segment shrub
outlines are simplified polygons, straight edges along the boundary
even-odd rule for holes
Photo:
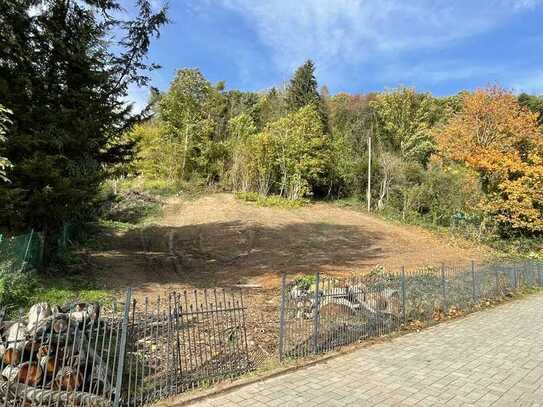
[[[31,271],[24,272],[0,272],[0,308],[7,307],[25,307],[29,305],[38,288],[38,285],[35,272]]]

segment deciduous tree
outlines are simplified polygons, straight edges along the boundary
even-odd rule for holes
[[[481,209],[489,216],[507,229],[532,232],[543,231],[543,196],[541,192],[543,185],[543,168],[542,164],[543,142],[537,123],[538,116],[524,107],[520,106],[516,97],[510,93],[498,87],[485,88],[463,96],[461,111],[451,119],[445,127],[438,132],[440,150],[447,158],[464,163],[469,167],[478,172],[486,197],[481,203]]]
[[[433,98],[428,94],[417,93],[414,89],[406,88],[401,88],[391,91],[387,91],[377,95],[375,100],[370,103],[376,113],[378,121],[378,136],[380,142],[386,150],[399,154],[402,159],[415,161],[425,164],[434,150],[435,144],[430,130],[436,121],[436,105]]]

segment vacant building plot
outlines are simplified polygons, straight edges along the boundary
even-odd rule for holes
[[[370,270],[379,264],[394,270],[404,265],[407,269],[429,264],[456,264],[483,259],[484,254],[478,250],[451,245],[447,238],[439,236],[418,227],[395,224],[360,212],[326,203],[317,203],[296,209],[264,208],[240,201],[230,194],[215,194],[188,201],[173,197],[167,201],[162,219],[145,228],[120,233],[105,242],[106,250],[93,253],[92,257],[105,272],[111,288],[122,289],[129,286],[134,287],[137,295],[154,295],[163,291],[175,289],[220,287],[238,285],[266,290],[278,287],[281,273],[285,272],[291,276],[309,274],[319,271],[324,274],[343,276]]]

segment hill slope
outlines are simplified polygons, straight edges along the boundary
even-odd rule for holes
[[[93,261],[105,271],[106,284],[113,289],[121,289],[131,285],[139,295],[153,295],[172,289],[213,287],[240,284],[258,285],[265,289],[278,287],[281,271],[292,275],[313,273],[319,271],[329,274],[348,275],[355,272],[366,271],[379,264],[394,268],[404,265],[408,268],[427,264],[452,263],[456,264],[482,259],[483,253],[475,250],[450,246],[445,239],[418,227],[393,224],[369,215],[327,203],[318,203],[297,209],[262,208],[238,200],[230,194],[215,194],[188,201],[177,198],[168,198],[163,217],[149,227],[117,234],[106,243],[107,250],[91,253]]]

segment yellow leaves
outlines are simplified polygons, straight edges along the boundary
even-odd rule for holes
[[[486,89],[482,89],[464,95],[462,101],[462,111],[451,119],[446,126],[438,131],[437,138],[440,150],[454,160],[469,161],[474,163],[490,149],[495,149],[504,153],[514,151],[518,142],[529,140],[537,144],[542,142],[537,122],[537,115],[520,106],[515,96],[500,88],[494,87]]]
[[[513,229],[521,229],[533,231],[543,231],[543,219],[541,211],[543,200],[543,166],[539,165],[531,165],[518,162],[510,171],[507,177],[498,184],[496,193],[491,196],[484,205],[487,212],[493,214],[498,221],[509,224]],[[504,165],[509,164],[504,161]]]
[[[508,225],[514,229],[537,231],[543,231],[543,158],[543,138],[537,125],[537,116],[519,105],[515,96],[498,87],[492,87],[463,95],[461,112],[454,116],[437,134],[438,145],[443,156],[453,160],[462,162],[468,167],[478,172],[487,196],[480,203],[480,208],[500,223]]]

